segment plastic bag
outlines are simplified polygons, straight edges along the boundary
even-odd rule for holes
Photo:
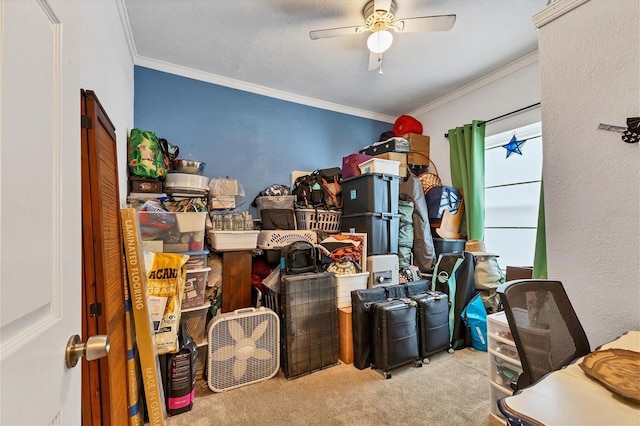
[[[186,279],[186,270],[184,266],[190,256],[176,253],[159,253],[145,252],[144,256],[147,275],[147,294],[154,334],[154,342],[159,355],[171,352],[175,352],[179,349],[178,340],[178,333],[180,322],[181,307]]]
[[[227,177],[223,178],[212,178],[209,182],[209,209],[234,209],[239,207],[245,203],[245,192],[241,183],[236,179]],[[224,204],[217,206],[211,203],[217,200],[225,202],[231,199],[232,203],[228,205]]]

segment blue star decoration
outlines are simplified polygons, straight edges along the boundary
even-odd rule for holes
[[[516,136],[514,134],[508,144],[502,145],[502,147],[506,149],[506,159],[507,157],[508,159],[511,154],[516,153],[520,155],[522,155],[522,153],[520,147],[523,146],[526,141],[527,140],[517,140]]]

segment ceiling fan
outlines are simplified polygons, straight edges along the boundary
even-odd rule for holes
[[[389,30],[393,30],[398,33],[407,32],[440,31],[447,31],[451,29],[456,19],[456,14],[427,16],[401,19],[395,20],[396,0],[370,0],[363,9],[364,25],[310,31],[309,35],[312,40],[342,36],[360,34],[366,32],[372,32],[367,41],[367,45],[370,51],[369,70],[379,69],[382,75],[382,55],[391,45],[393,41],[393,36]]]

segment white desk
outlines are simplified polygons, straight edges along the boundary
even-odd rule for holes
[[[584,373],[579,364],[583,360],[580,358],[567,367],[549,374],[533,385],[512,396],[501,399],[499,405],[502,412],[509,418],[519,420],[524,424],[539,425],[627,425],[640,426],[640,404],[618,396]],[[624,335],[608,344],[602,345],[601,349],[621,348],[640,352],[640,331],[630,331]]]

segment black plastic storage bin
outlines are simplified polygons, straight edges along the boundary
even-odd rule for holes
[[[343,180],[341,184],[343,204],[343,215],[348,215],[369,212],[381,212],[398,214],[399,186],[400,177],[395,175],[376,173],[364,174],[349,179]]]
[[[466,240],[462,239],[445,239],[433,237],[434,247],[436,258],[439,254],[450,253],[460,253],[464,251],[465,247]]]
[[[400,215],[391,213],[368,212],[365,213],[342,216],[342,229],[344,232],[359,233],[367,233],[367,255],[394,254],[398,254],[399,221]]]
[[[281,322],[281,367],[286,378],[294,378],[338,363],[339,352],[335,274],[326,272],[324,273],[307,273],[296,275],[285,275],[280,285],[280,302],[279,306]]]

